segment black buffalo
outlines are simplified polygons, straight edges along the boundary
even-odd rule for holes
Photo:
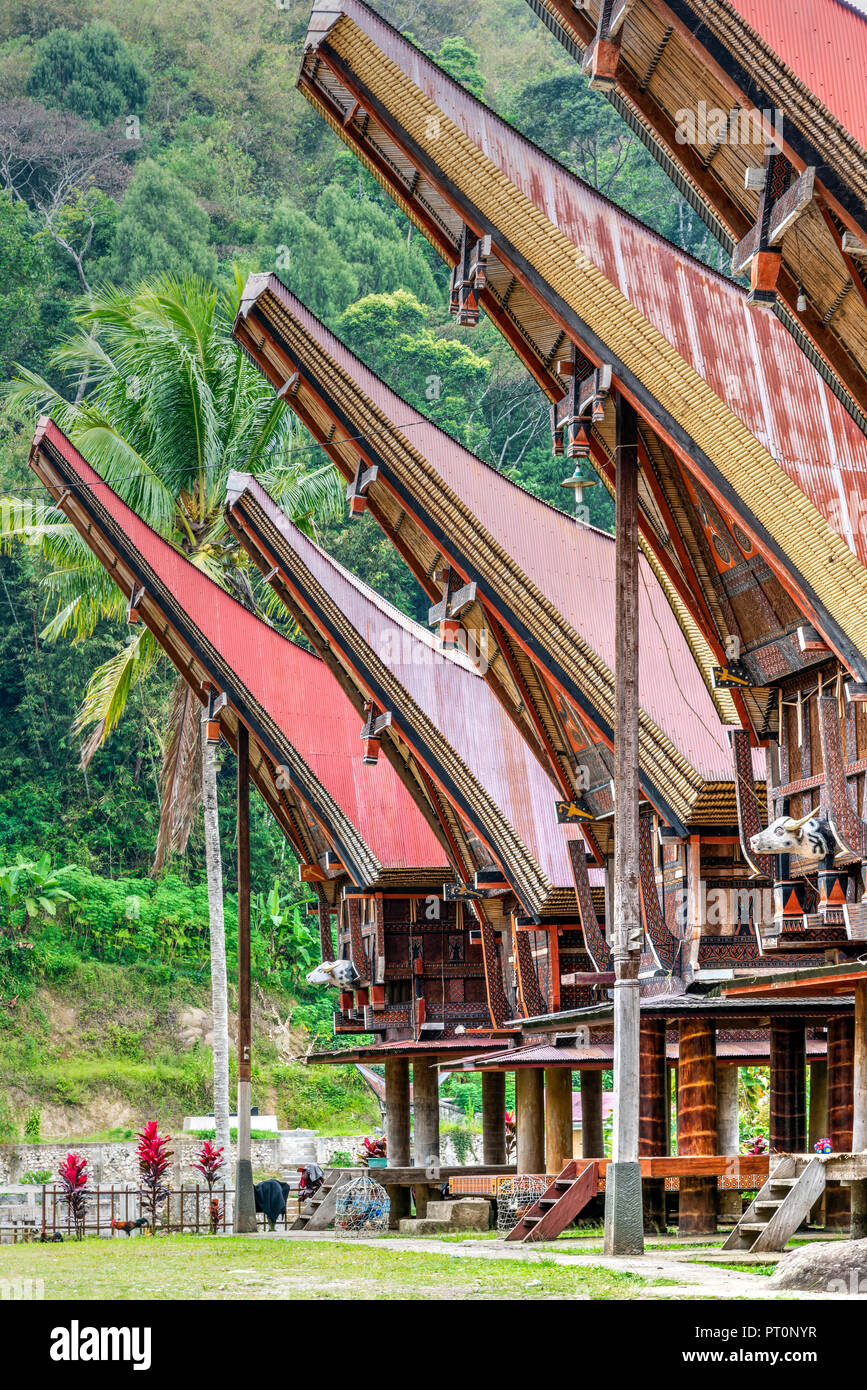
[[[287,1200],[290,1190],[290,1184],[273,1179],[263,1181],[254,1185],[255,1212],[264,1214],[270,1230],[274,1230],[276,1221],[285,1214]]]

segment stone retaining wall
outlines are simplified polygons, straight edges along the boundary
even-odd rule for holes
[[[70,1149],[87,1159],[91,1182],[103,1184],[137,1184],[136,1140],[121,1141],[22,1143],[0,1143],[0,1185],[16,1184],[27,1171],[50,1170],[52,1182]],[[353,1165],[363,1140],[363,1135],[337,1136],[318,1135],[313,1129],[277,1131],[274,1137],[252,1140],[252,1162],[254,1173],[291,1173],[308,1162],[315,1162],[325,1169],[336,1151],[348,1154]],[[194,1182],[196,1175],[190,1164],[202,1140],[180,1134],[172,1138],[173,1158],[168,1181],[174,1187]],[[442,1163],[455,1166],[458,1162],[450,1138],[444,1137],[442,1145]],[[481,1136],[474,1136],[473,1149],[467,1156],[466,1163],[481,1162]]]

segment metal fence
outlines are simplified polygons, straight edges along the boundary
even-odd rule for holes
[[[216,1227],[218,1232],[231,1231],[235,1190],[224,1185],[214,1187],[212,1195],[204,1186],[182,1184],[177,1188],[171,1188],[157,1210],[157,1230],[166,1233],[203,1233],[211,1230],[210,1203],[212,1198],[219,1202],[220,1212]],[[61,1188],[55,1185],[46,1185],[33,1191],[33,1203],[0,1207],[0,1232],[11,1241],[38,1239],[43,1232],[49,1240],[58,1233],[65,1239],[75,1238],[76,1228]],[[149,1197],[145,1190],[124,1185],[100,1185],[89,1189],[82,1230],[86,1234],[106,1237],[119,1235],[127,1239],[125,1232],[111,1223],[133,1223],[143,1217],[148,1220],[148,1228],[140,1227],[130,1232],[132,1236],[148,1233],[150,1214]],[[299,1210],[298,1195],[290,1193],[284,1215],[277,1220],[276,1227],[286,1229],[295,1219]],[[267,1229],[266,1218],[261,1214],[257,1217],[260,1227]]]

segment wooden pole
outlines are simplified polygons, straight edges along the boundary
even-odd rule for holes
[[[566,1163],[571,1161],[573,1154],[572,1127],[572,1073],[568,1067],[546,1068],[544,1076],[545,1110],[545,1172],[550,1173],[559,1173]]]
[[[385,1072],[385,1113],[387,1154],[389,1167],[410,1167],[410,1093],[408,1060],[403,1057],[387,1057],[384,1064]],[[390,1200],[389,1224],[391,1228],[397,1228],[401,1219],[410,1215],[410,1192],[408,1187],[389,1187],[388,1192]]]
[[[639,1153],[641,1157],[665,1156],[667,1118],[666,1089],[668,1074],[666,1055],[666,1019],[645,1016],[640,1023],[640,1093],[639,1116]],[[666,1228],[665,1197],[665,1179],[645,1178],[642,1183],[644,1226],[645,1233],[664,1233]]]
[[[739,1110],[738,1097],[739,1067],[735,1064],[721,1065],[717,1062],[716,1073],[717,1105],[717,1124],[719,1153],[730,1157],[738,1155],[740,1150]],[[742,1213],[742,1199],[739,1189],[719,1189],[719,1214],[730,1220],[738,1221]]]
[[[237,743],[237,826],[238,908],[238,1127],[235,1180],[234,1231],[251,1232],[257,1229],[252,1173],[250,1109],[251,1105],[251,980],[250,957],[250,846],[249,823],[249,737],[247,727],[239,721]]]
[[[580,1074],[581,1099],[582,1103],[582,1158],[604,1158],[604,1136],[602,1110],[602,1072],[598,1070],[583,1069]]]
[[[834,1152],[850,1152],[853,1146],[853,1107],[855,1031],[854,1016],[842,1016],[829,1020],[827,1030],[828,1083],[828,1135]],[[826,1188],[826,1227],[832,1229],[847,1229],[850,1224],[850,1193],[848,1187],[834,1186]]]
[[[816,1059],[810,1065],[810,1079],[808,1129],[808,1151],[813,1152],[815,1144],[820,1139],[829,1135],[828,1096],[828,1061]],[[826,1215],[825,1193],[824,1192],[811,1210],[810,1219],[811,1224],[821,1226],[825,1225]]]
[[[803,1153],[806,1148],[807,1129],[806,1122],[806,1058],[805,1025],[802,1019],[782,1019],[772,1021],[770,1031],[770,1150],[777,1153]]]
[[[867,1149],[867,980],[857,982],[855,989],[854,1066],[853,1101],[853,1131],[852,1144],[853,1152],[862,1153]],[[856,1239],[867,1238],[867,1182],[862,1180],[851,1184],[851,1238]]]
[[[482,1071],[482,1080],[483,1163],[502,1165],[506,1163],[505,1107],[505,1084],[506,1076],[504,1071]]]
[[[517,1067],[515,1074],[517,1150],[517,1170],[519,1174],[543,1174],[545,1170],[544,1137],[544,1105],[543,1072],[540,1067]]]
[[[638,475],[638,433],[636,411],[623,397],[618,395],[616,453],[615,729],[614,900],[612,947],[614,966],[614,1078],[615,1108],[611,1162],[606,1179],[604,1252],[609,1256],[642,1253],[644,1248],[639,1155],[639,966],[642,935],[639,894],[638,663],[639,620]]]
[[[431,1180],[430,1185],[422,1184],[416,1185],[416,1215],[423,1218],[426,1212],[430,1186],[439,1186],[440,1151],[438,1066],[436,1057],[425,1057],[413,1062],[413,1111],[414,1161],[416,1166],[424,1168]]]
[[[708,1155],[718,1153],[715,1051],[715,1030],[712,1020],[705,1018],[681,1019],[680,1029],[678,1080],[678,1155]],[[679,1231],[681,1235],[712,1234],[716,1231],[717,1201],[717,1183],[715,1178],[682,1178],[679,1183]]]

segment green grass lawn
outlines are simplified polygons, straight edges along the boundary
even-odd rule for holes
[[[194,1299],[320,1298],[325,1299],[540,1299],[547,1298],[634,1299],[653,1281],[598,1268],[568,1269],[541,1259],[529,1262],[448,1257],[440,1253],[399,1253],[340,1242],[267,1241],[255,1238],[226,1239],[188,1236],[102,1240],[95,1238],[53,1245],[0,1246],[0,1280],[36,1279],[44,1282],[44,1298],[57,1300]]]

